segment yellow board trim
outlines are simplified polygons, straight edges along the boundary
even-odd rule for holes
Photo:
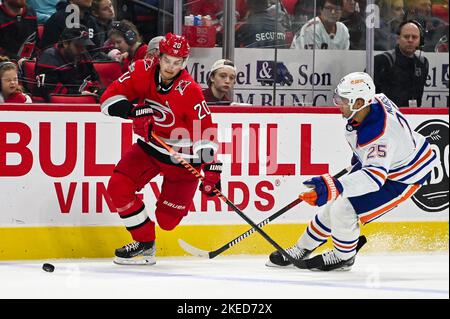
[[[114,226],[86,226],[84,227],[26,227],[0,228],[0,260],[15,260],[61,258],[99,258],[112,257],[115,249],[132,241],[130,236],[124,227]],[[449,250],[449,222],[375,222],[362,227],[362,233],[368,237],[368,243],[361,252],[403,252]],[[182,225],[169,232],[157,228],[157,256],[184,256],[188,255],[179,247],[177,240],[180,238],[197,247],[208,251],[215,250],[249,229],[249,225]],[[264,231],[283,247],[291,246],[305,229],[307,224],[273,224],[264,227]],[[223,254],[242,254],[255,255],[268,254],[275,249],[259,235],[255,233],[227,251]],[[330,248],[330,242],[323,247]]]

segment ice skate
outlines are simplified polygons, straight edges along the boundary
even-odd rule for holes
[[[336,255],[334,250],[331,250],[319,255],[313,257],[309,259],[305,260],[308,269],[315,271],[350,271],[355,261],[356,254],[347,260],[343,260]]]
[[[134,242],[124,246],[115,250],[115,254],[114,263],[122,265],[152,265],[156,264],[155,253],[156,255],[156,245],[154,241],[146,243],[138,242]]]
[[[271,253],[269,257],[269,259],[266,263],[266,266],[271,267],[286,267],[292,265],[292,263],[283,256],[280,252],[276,251],[272,253]],[[308,257],[312,251],[305,249],[299,248],[296,244],[291,247],[287,249],[286,250],[287,253],[294,258],[298,260],[302,260]]]

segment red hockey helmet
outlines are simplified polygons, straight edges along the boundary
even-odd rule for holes
[[[177,34],[168,33],[164,37],[159,44],[160,53],[182,58],[187,58],[190,53],[190,47],[185,37]]]

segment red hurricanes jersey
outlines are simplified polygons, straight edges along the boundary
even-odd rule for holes
[[[31,98],[27,95],[23,93],[19,92],[16,93],[12,94],[7,98],[7,99],[3,101],[3,97],[0,92],[0,104],[1,102],[8,103],[32,103],[32,102]]]
[[[207,148],[217,151],[218,145],[214,142],[216,137],[216,129],[211,119],[211,114],[206,103],[200,86],[196,83],[188,72],[184,69],[169,87],[162,88],[158,85],[159,71],[158,59],[140,60],[131,65],[128,72],[124,73],[120,78],[111,84],[102,96],[101,101],[102,112],[108,115],[127,118],[132,106],[130,102],[136,101],[140,104],[150,104],[154,112],[153,132],[161,137],[187,160],[195,159],[198,151]],[[160,146],[153,140],[147,143],[153,150],[168,156],[167,151]],[[139,144],[144,145],[141,139]]]

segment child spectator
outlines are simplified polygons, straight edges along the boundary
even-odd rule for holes
[[[212,66],[207,82],[208,88],[203,90],[205,101],[209,104],[227,105],[231,104],[232,100],[230,94],[233,90],[235,84],[236,76],[236,69],[233,62],[229,60],[224,59],[220,59],[215,62]]]
[[[128,66],[135,61],[140,59],[144,59],[146,55],[147,49],[147,44],[142,43],[141,37],[135,25],[131,22],[127,20],[123,20],[121,21],[114,21],[111,29],[108,35],[109,40],[114,47],[114,48],[119,50],[121,54],[116,57],[116,60],[122,63],[122,71],[124,72],[128,71]]]
[[[11,62],[8,57],[4,56],[0,56],[0,78],[1,84],[0,91],[0,103],[32,103],[31,99],[28,95],[24,94],[20,85],[18,81],[18,69],[15,63]]]

